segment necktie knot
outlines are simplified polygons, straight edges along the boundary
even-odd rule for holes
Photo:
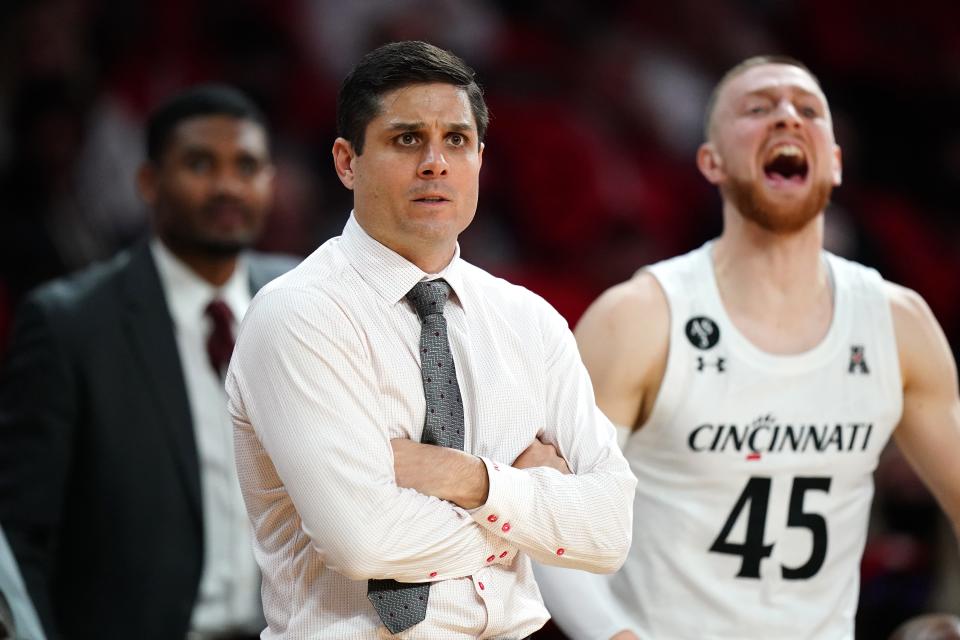
[[[406,297],[413,305],[422,322],[428,315],[443,314],[443,310],[451,289],[448,283],[443,278],[432,281],[422,281],[418,283],[407,293]]]
[[[204,313],[211,318],[213,327],[207,341],[207,352],[212,367],[222,376],[225,372],[231,356],[234,345],[234,339],[232,327],[233,314],[228,305],[220,299],[215,299],[208,304]]]

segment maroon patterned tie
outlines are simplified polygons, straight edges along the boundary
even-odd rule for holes
[[[211,365],[216,372],[222,377],[225,375],[230,359],[234,345],[234,339],[232,327],[233,314],[227,304],[219,299],[213,299],[206,308],[205,313],[211,318],[213,327],[207,341],[207,351]]]

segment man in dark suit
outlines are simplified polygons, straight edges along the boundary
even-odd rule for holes
[[[15,560],[11,552],[2,529],[0,527],[0,640],[27,638],[31,640],[43,640],[44,636],[35,610],[26,590]]]
[[[246,252],[260,232],[271,201],[273,173],[264,118],[248,98],[228,87],[205,86],[181,94],[153,113],[147,127],[147,159],[138,175],[138,189],[152,210],[153,238],[107,262],[37,289],[21,306],[0,385],[0,518],[49,638],[252,638],[260,631],[259,576],[252,556],[249,527],[236,478],[231,430],[222,383],[236,325],[255,291],[293,264],[287,259]]]

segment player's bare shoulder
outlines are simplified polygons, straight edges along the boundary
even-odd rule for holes
[[[630,279],[607,290],[588,308],[576,328],[578,343],[586,342],[588,347],[602,349],[610,354],[619,353],[621,357],[631,359],[668,340],[670,315],[666,295],[654,276],[646,270],[641,270]]]
[[[932,311],[924,299],[916,292],[908,288],[885,280],[885,287],[891,310],[905,387],[911,384],[911,380],[921,380],[925,378],[936,378],[953,370],[952,376],[956,376],[949,345],[943,332]]]
[[[884,285],[894,318],[894,323],[905,322],[922,322],[927,319],[933,320],[932,313],[924,299],[915,291],[901,285],[885,280]]]
[[[583,360],[591,375],[600,406],[614,422],[626,426],[632,425],[645,416],[643,408],[650,404],[658,389],[665,368],[669,345],[670,313],[666,295],[654,276],[643,269],[629,280],[607,290],[588,309],[576,327],[575,333]]]

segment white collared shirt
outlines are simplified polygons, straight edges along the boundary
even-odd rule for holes
[[[521,638],[539,629],[548,617],[532,574],[530,559],[584,569],[612,571],[623,562],[631,537],[631,505],[635,481],[616,444],[615,430],[595,405],[591,385],[565,321],[546,302],[455,257],[442,274],[454,291],[444,310],[465,416],[464,450],[484,459],[490,480],[487,504],[469,513],[453,504],[396,486],[390,438],[420,439],[426,410],[419,358],[420,321],[404,294],[428,275],[366,234],[351,215],[342,236],[328,241],[295,269],[266,287],[254,300],[243,322],[226,383],[234,422],[239,478],[254,527],[256,556],[264,576],[263,603],[268,626],[262,638],[383,638],[389,635],[366,597],[368,578],[392,578],[405,582],[432,582],[426,619],[395,638]],[[549,468],[518,470],[508,465],[539,435],[556,445],[576,475],[563,475]]]
[[[251,552],[251,530],[236,476],[231,421],[226,409],[226,397],[221,378],[209,362],[206,345],[213,323],[205,313],[206,306],[215,298],[223,300],[233,313],[235,331],[251,300],[249,274],[244,260],[240,259],[230,279],[218,289],[197,275],[154,237],[151,247],[172,319],[191,412],[198,453],[204,526],[204,562],[198,598],[191,618],[191,630],[211,632],[254,628],[261,619],[257,603],[259,587],[258,569]]]

